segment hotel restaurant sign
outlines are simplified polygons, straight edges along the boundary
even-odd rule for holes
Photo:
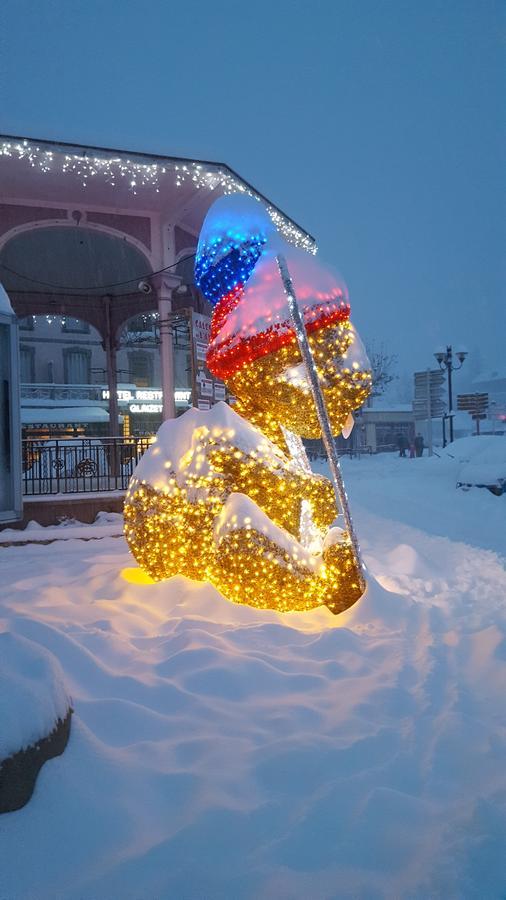
[[[210,337],[210,317],[196,313],[191,309],[190,324],[190,336],[192,351],[192,386],[188,389],[175,389],[174,396],[176,406],[188,407],[192,405],[200,410],[208,410],[215,403],[227,398],[226,388],[223,382],[215,378],[206,366],[206,355]],[[118,389],[117,394],[119,404],[123,407],[127,406],[129,414],[160,414],[162,410],[163,391],[152,387],[140,389]],[[102,400],[109,400],[109,390],[102,390]]]

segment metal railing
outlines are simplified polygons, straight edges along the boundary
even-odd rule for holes
[[[69,438],[42,440],[32,438],[22,439],[22,488],[24,497],[50,495],[62,493],[84,493],[126,490],[136,465],[153,440],[151,436],[114,438],[106,437]],[[363,453],[371,453],[371,448],[363,447],[359,449],[349,448],[339,450],[340,455],[359,456]],[[319,447],[312,447],[307,450],[310,461],[326,457]]]
[[[341,457],[356,458],[360,459],[364,455],[372,455],[372,448],[368,445],[353,446],[345,447],[338,445],[337,448],[338,456]],[[323,447],[313,446],[305,448],[309,461],[323,461],[327,459],[326,453]]]
[[[23,465],[22,484],[24,497],[67,493],[83,493],[125,490],[137,463],[152,441],[151,437],[113,438],[95,438],[91,437],[47,440],[27,439],[22,440],[22,459]]]

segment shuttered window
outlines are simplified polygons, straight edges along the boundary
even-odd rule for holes
[[[82,384],[86,385],[90,383],[91,375],[91,352],[87,350],[71,348],[64,350],[64,378],[66,384]]]
[[[26,384],[34,383],[35,379],[35,348],[31,347],[26,347],[20,346],[20,382]]]

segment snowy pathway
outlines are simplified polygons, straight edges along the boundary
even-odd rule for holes
[[[371,580],[367,595],[356,607],[337,619],[325,610],[283,617],[229,604],[211,588],[179,579],[156,585],[136,583],[138,573],[122,538],[0,548],[1,583],[0,624],[48,647],[60,660],[75,707],[73,730],[66,754],[44,766],[32,801],[24,810],[0,817],[0,900],[289,900],[336,898],[500,898],[506,895],[506,768],[504,699],[506,695],[506,577],[504,569],[506,500],[481,491],[458,494],[438,467],[400,468],[396,460],[373,459],[347,464],[347,480]]]

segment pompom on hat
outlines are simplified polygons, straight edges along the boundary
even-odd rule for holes
[[[254,361],[297,341],[275,256],[281,252],[286,258],[308,333],[349,319],[350,308],[346,286],[341,278],[308,253],[288,244],[282,239],[262,205],[248,196],[232,195],[219,199],[210,209],[203,224],[197,249],[195,269],[196,282],[208,300],[215,305],[211,326],[211,339],[207,356],[207,365],[215,376],[226,380]]]

